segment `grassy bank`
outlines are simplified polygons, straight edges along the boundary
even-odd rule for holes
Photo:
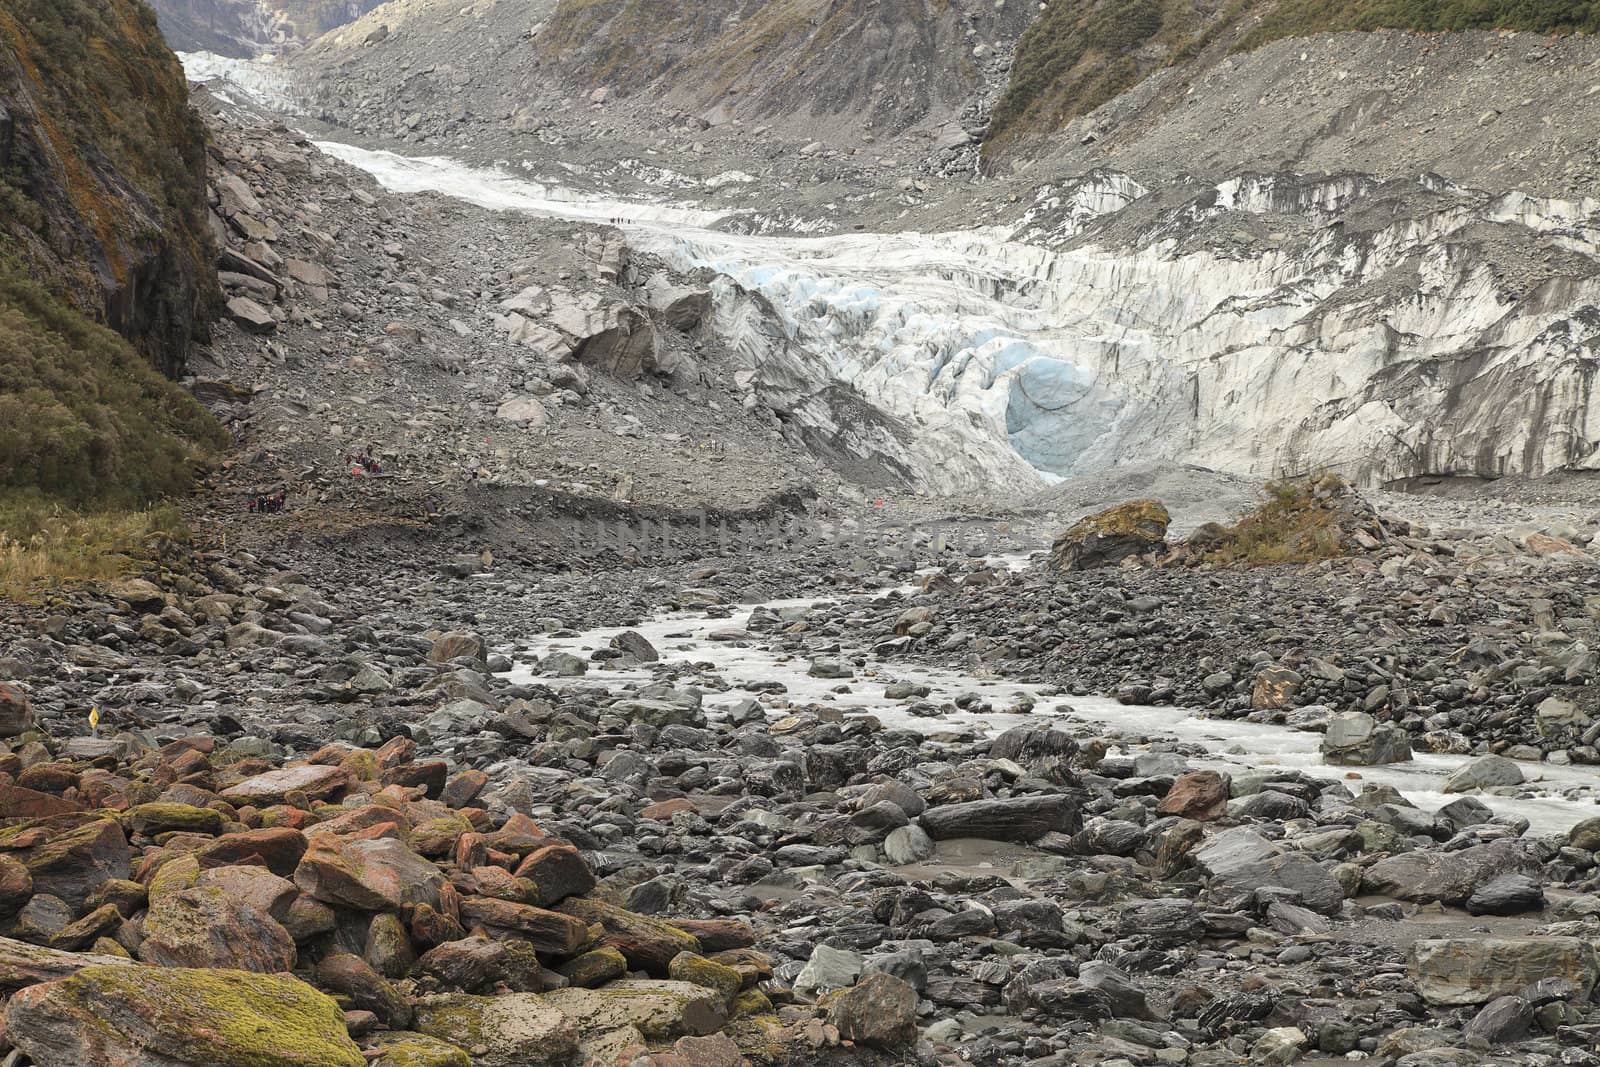
[[[33,600],[55,586],[108,581],[158,557],[164,543],[188,540],[188,531],[177,508],[168,503],[141,510],[72,508],[34,492],[0,493],[0,597],[14,601]]]

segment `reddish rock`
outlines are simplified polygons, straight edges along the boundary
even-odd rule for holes
[[[1197,821],[1215,820],[1225,813],[1231,786],[1229,778],[1214,771],[1203,770],[1186,773],[1178,777],[1158,807],[1159,812]]]
[[[302,891],[331,905],[371,911],[398,909],[403,904],[438,903],[439,886],[444,882],[443,873],[395,839],[348,841],[329,835],[316,835],[312,840],[293,877]]]
[[[498,829],[485,836],[489,848],[521,857],[555,843],[530,817],[516,812]]]
[[[33,893],[33,880],[26,867],[16,859],[0,853],[0,916],[9,916],[25,905]]]
[[[36,819],[82,811],[83,804],[44,792],[18,785],[0,784],[0,819],[8,820],[21,819]]]
[[[748,923],[733,919],[695,919],[675,918],[670,921],[672,925],[694,936],[700,943],[704,952],[713,953],[753,946],[756,941],[755,931]]]
[[[698,812],[697,808],[692,801],[687,798],[674,798],[650,805],[640,810],[639,814],[640,818],[658,821],[667,821],[677,812]]]
[[[467,769],[458,774],[447,783],[440,798],[444,803],[454,808],[462,808],[470,804],[486,786],[489,780],[488,776],[485,772],[474,769]]]
[[[251,864],[264,866],[274,874],[284,877],[292,876],[308,846],[307,838],[301,831],[288,827],[273,827],[228,834],[207,843],[195,852],[202,867],[214,867]]]
[[[34,714],[32,706],[26,694],[16,685],[9,683],[0,683],[0,737],[14,737],[34,728]]]
[[[300,893],[294,883],[260,866],[227,866],[202,870],[196,885],[203,886],[218,886],[234,898],[250,904],[280,922],[287,916],[290,906]]]
[[[317,984],[322,988],[346,996],[357,1009],[370,1011],[383,1023],[392,1029],[403,1029],[410,1025],[412,1014],[409,1002],[382,976],[360,957],[349,953],[334,953],[325,957],[317,964],[316,973]]]
[[[567,897],[588,893],[597,883],[595,876],[576,848],[568,844],[549,844],[528,854],[515,870],[516,876],[531,879],[538,887],[540,905],[556,904]]]
[[[485,897],[467,897],[462,900],[461,911],[463,923],[513,931],[540,951],[560,955],[569,955],[586,941],[588,933],[588,924],[579,918],[527,905]]]
[[[296,946],[286,930],[270,916],[245,901],[232,898],[219,886],[191,888],[157,898],[149,909],[143,924],[144,939],[137,953],[142,960],[164,967],[204,967],[267,973],[291,971],[296,963]]]
[[[702,947],[692,935],[667,923],[589,898],[570,897],[557,906],[561,912],[588,923],[600,923],[605,931],[604,943],[620,950],[631,968],[645,970],[654,975],[666,975],[672,959],[682,952],[700,953]]]

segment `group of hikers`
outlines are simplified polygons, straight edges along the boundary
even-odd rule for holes
[[[345,455],[345,461],[355,475],[361,474],[374,475],[382,473],[382,468],[373,454],[374,448],[369,445],[368,450],[360,455]]]
[[[247,503],[247,510],[251,513],[260,513],[260,514],[281,512],[284,508],[286,503],[286,491],[280,491],[275,494],[257,495],[250,497]]]

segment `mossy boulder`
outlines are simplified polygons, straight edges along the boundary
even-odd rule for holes
[[[515,993],[494,997],[455,994],[423,998],[416,1003],[413,1028],[421,1033],[473,1049],[473,1067],[563,1067],[576,1058],[580,1030],[570,1017],[544,997],[534,994]]]
[[[215,835],[223,831],[226,821],[221,813],[215,810],[178,803],[153,802],[138,805],[127,810],[122,816],[124,825],[135,834],[151,837],[167,832],[176,831]]]
[[[690,952],[684,952],[675,957],[669,965],[669,978],[711,989],[721,995],[724,1001],[731,1004],[743,986],[743,977],[737,969]]]
[[[403,1032],[380,1032],[372,1037],[372,1047],[381,1053],[371,1062],[370,1067],[473,1067],[472,1060],[465,1051],[450,1043],[425,1035]]]
[[[625,979],[597,989],[566,988],[543,995],[543,1001],[577,1021],[585,1040],[631,1025],[651,1040],[669,1039],[685,1035],[699,1036],[719,1031],[729,1018],[726,1002],[718,992],[687,982],[667,980]]]
[[[193,887],[197,884],[201,869],[199,859],[192,855],[182,855],[164,862],[148,880],[148,900],[152,903]]]
[[[620,951],[613,947],[606,946],[583,953],[560,965],[557,969],[573,986],[590,988],[600,986],[625,974],[628,966],[626,959]]]
[[[81,907],[90,894],[107,880],[127,878],[130,873],[131,851],[120,823],[115,819],[89,814],[67,814],[28,822],[0,831],[0,847],[22,863],[32,878],[34,892],[58,897],[77,909]]]
[[[69,978],[33,986],[16,993],[5,1008],[6,1037],[37,1064],[69,1064],[86,1067],[364,1067],[365,1060],[347,1032],[342,1011],[334,1000],[293,977],[227,970],[93,966]]]
[[[1116,565],[1132,557],[1150,554],[1165,549],[1170,516],[1159,500],[1145,498],[1127,502],[1081,519],[1057,538],[1052,547],[1050,565],[1052,569],[1070,572]]]

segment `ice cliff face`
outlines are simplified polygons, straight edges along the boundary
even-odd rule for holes
[[[1128,462],[1170,459],[1263,476],[1332,467],[1369,484],[1423,473],[1530,474],[1594,464],[1600,421],[1591,402],[1596,312],[1596,202],[1481,195],[1431,179],[1386,184],[1359,177],[1242,176],[1213,186],[1151,194],[1122,175],[1100,173],[1039,193],[1038,203],[1012,232],[854,236],[798,241],[695,234],[653,238],[685,266],[712,267],[727,277],[717,326],[740,340],[765,400],[819,423],[814,399],[836,382],[913,428],[919,443],[899,457],[924,489],[969,491],[1026,481],[1028,470],[1064,476]],[[753,325],[760,317],[736,310],[738,292],[760,293],[784,326],[781,344]]]
[[[1600,416],[1591,400],[1600,312],[1596,308],[1600,202],[1482,194],[1432,178],[1383,182],[1360,176],[1241,175],[1219,183],[1146,189],[1125,175],[1101,171],[1039,188],[1030,209],[1008,230],[801,237],[764,235],[759,217],[716,217],[691,206],[616,202],[452,163],[325,146],[400,191],[438,190],[490,206],[622,223],[631,243],[685,270],[708,268],[718,275],[709,325],[732,344],[747,404],[771,409],[788,432],[835,461],[932,493],[1026,490],[1046,480],[1131,462],[1180,461],[1263,477],[1329,467],[1369,484],[1425,473],[1528,474],[1599,465]]]

